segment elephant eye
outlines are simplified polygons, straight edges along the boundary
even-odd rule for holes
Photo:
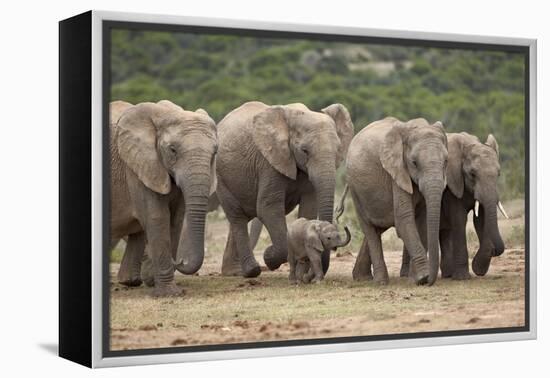
[[[177,151],[175,146],[173,145],[169,145],[169,147],[168,147],[171,153],[175,155],[177,154]]]
[[[412,162],[413,166],[417,168],[418,167],[417,162],[418,161],[414,160]]]
[[[301,147],[301,151],[305,154],[308,155],[309,152],[308,151],[306,147]]]

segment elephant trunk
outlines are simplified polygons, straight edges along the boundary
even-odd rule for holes
[[[491,200],[484,200],[480,201],[483,208],[481,214],[483,214],[483,235],[480,235],[480,248],[474,257],[472,264],[472,268],[475,274],[479,276],[485,275],[489,268],[492,256],[500,256],[504,251],[505,247],[499,231],[496,212],[498,200],[494,199]],[[486,247],[487,243],[491,244],[495,248]]]
[[[428,285],[433,285],[436,281],[439,269],[439,236],[440,218],[441,202],[444,186],[442,181],[441,185],[433,184],[425,189],[424,194],[426,205],[426,213],[427,245],[429,261],[429,272]]]
[[[177,263],[175,267],[178,271],[184,274],[193,274],[199,270],[203,263],[204,257],[205,223],[209,200],[210,180],[210,157],[205,157],[202,159],[195,157],[187,168],[177,181],[178,184],[183,190],[185,205],[185,216],[184,229],[182,229],[177,252],[178,257],[182,256],[181,262]],[[185,236],[188,240],[182,240]]]
[[[335,247],[339,247],[337,248],[343,247],[349,244],[351,240],[351,234],[348,227],[346,226],[345,225],[344,230],[346,234],[346,239],[340,244]]]
[[[308,174],[312,182],[317,194],[318,212],[318,218],[324,221],[333,222],[334,201],[336,168],[335,170],[334,156],[332,158],[332,164],[328,163],[323,165],[317,169],[313,168],[308,170]],[[322,255],[322,263],[323,271],[326,275],[330,264],[330,250],[325,250]]]

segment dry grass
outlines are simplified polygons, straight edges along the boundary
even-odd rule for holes
[[[117,263],[111,263],[111,348],[126,349],[289,339],[317,338],[478,328],[520,326],[524,324],[524,291],[523,208],[521,200],[505,204],[511,219],[499,221],[501,231],[509,249],[500,257],[494,259],[486,277],[474,277],[468,281],[438,280],[434,287],[417,287],[406,279],[398,277],[401,260],[401,243],[392,230],[386,232],[383,239],[386,259],[391,278],[389,286],[379,286],[371,282],[353,282],[351,272],[362,237],[355,237],[351,245],[333,255],[329,272],[323,284],[292,286],[288,284],[288,265],[284,265],[276,272],[263,271],[259,278],[246,280],[239,277],[223,277],[219,275],[221,260],[226,238],[227,223],[222,212],[209,214],[205,262],[198,276],[176,275],[176,282],[185,289],[185,296],[176,298],[155,299],[149,296],[149,288],[142,287],[129,289],[116,283]],[[265,229],[254,253],[262,265],[262,250],[271,243]],[[344,221],[349,224],[354,235],[361,235],[352,218],[352,207],[348,207]],[[476,240],[470,243],[471,254],[476,248]]]

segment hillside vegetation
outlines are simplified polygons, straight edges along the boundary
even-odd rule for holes
[[[430,121],[442,120],[448,132],[468,131],[484,141],[489,133],[493,133],[500,144],[501,164],[500,193],[504,200],[524,196],[524,62],[522,54],[513,53],[398,46],[285,39],[275,39],[183,33],[114,30],[112,34],[111,87],[112,100],[120,99],[134,103],[169,99],[187,109],[205,108],[215,121],[220,121],[228,112],[247,101],[258,100],[270,104],[302,102],[315,111],[335,102],[343,103],[351,113],[357,131],[373,121],[391,115],[404,120],[423,116]]]

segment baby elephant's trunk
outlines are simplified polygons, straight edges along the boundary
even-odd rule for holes
[[[349,244],[351,240],[351,234],[348,227],[346,226],[344,226],[344,228],[346,235],[346,239],[340,244],[336,246],[337,248],[342,247],[343,247]]]

